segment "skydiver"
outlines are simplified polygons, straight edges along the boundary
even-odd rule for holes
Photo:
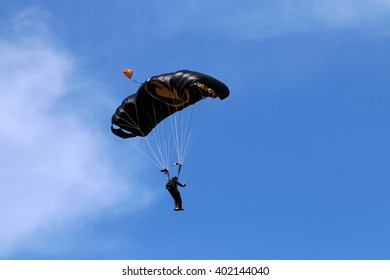
[[[182,207],[182,201],[180,193],[177,187],[178,186],[183,187],[187,186],[186,185],[185,181],[182,185],[178,180],[178,176],[174,176],[170,179],[168,176],[168,181],[166,185],[166,188],[174,199],[174,211],[181,211],[185,210]]]

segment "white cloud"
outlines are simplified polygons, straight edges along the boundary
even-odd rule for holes
[[[147,204],[149,200],[146,187],[143,194],[137,193],[137,198],[133,198],[132,187],[128,184],[132,179],[132,174],[120,177],[116,168],[109,165],[114,160],[109,156],[110,149],[102,136],[96,129],[96,125],[89,124],[79,104],[63,104],[72,93],[68,84],[79,82],[70,74],[75,70],[73,60],[70,55],[53,45],[46,25],[37,17],[37,13],[31,10],[18,15],[11,29],[21,31],[22,36],[14,36],[0,39],[0,184],[0,257],[5,257],[21,247],[24,240],[39,236],[42,229],[63,225],[71,220],[84,218],[126,199],[129,205],[138,206]],[[29,33],[23,32],[24,27],[31,29],[35,22],[38,28]],[[95,91],[94,99],[98,105],[101,98]]]
[[[311,33],[327,31],[343,31],[348,30],[373,32],[380,35],[388,35],[388,31],[384,23],[390,23],[390,1],[386,0],[330,0],[318,1],[300,0],[294,1],[282,0],[280,1],[272,1],[265,3],[245,6],[239,11],[228,17],[219,25],[220,28],[227,27],[231,30],[230,34],[234,36],[250,38],[263,38],[295,33]]]
[[[179,32],[183,33],[194,32],[213,31],[220,35],[225,35],[237,39],[261,39],[295,33],[312,33],[328,31],[361,31],[376,35],[389,35],[390,31],[387,27],[390,23],[390,0],[324,0],[320,1],[304,0],[269,0],[263,1],[251,0],[243,1],[213,1],[194,1],[191,5],[180,3],[171,6],[157,5],[159,9],[167,11],[158,11],[167,15],[160,22],[156,23],[162,32]]]

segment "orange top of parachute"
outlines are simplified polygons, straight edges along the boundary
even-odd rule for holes
[[[124,74],[130,79],[132,78],[133,74],[133,70],[131,69],[123,69],[122,72]]]

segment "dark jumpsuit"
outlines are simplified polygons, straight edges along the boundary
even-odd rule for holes
[[[174,199],[174,210],[183,210],[182,205],[182,201],[180,193],[177,187],[178,186],[184,187],[184,185],[179,182],[178,181],[176,178],[173,178],[169,180],[166,185],[166,188]]]

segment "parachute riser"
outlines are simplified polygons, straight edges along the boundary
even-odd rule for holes
[[[177,176],[179,177],[181,171],[182,165],[179,165],[178,172]]]
[[[178,166],[178,170],[177,177],[179,177],[183,164],[179,162],[177,162],[173,165]]]

